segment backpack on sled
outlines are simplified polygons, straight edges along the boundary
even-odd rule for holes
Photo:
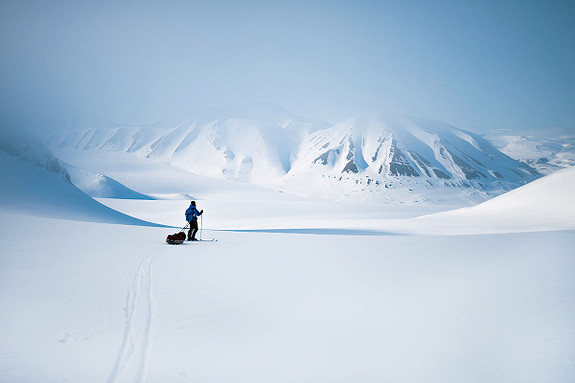
[[[181,231],[181,232],[173,234],[167,236],[166,241],[169,244],[181,244],[186,240],[186,236],[187,237],[185,232]]]

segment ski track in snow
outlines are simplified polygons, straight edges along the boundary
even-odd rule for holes
[[[116,383],[121,377],[121,381],[145,382],[148,375],[149,359],[153,343],[153,328],[156,312],[153,291],[153,261],[162,251],[160,245],[145,253],[139,262],[131,285],[126,296],[126,304],[124,308],[126,319],[123,337],[114,366],[107,381],[109,383]]]

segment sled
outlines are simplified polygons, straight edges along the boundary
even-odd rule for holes
[[[169,239],[167,237],[166,242],[169,244],[177,245],[178,244],[182,244],[185,240],[182,239],[182,240],[177,239],[179,240]]]
[[[173,245],[182,244],[186,239],[186,235],[182,230],[181,232],[170,235],[167,236],[166,241],[169,244],[175,244]]]

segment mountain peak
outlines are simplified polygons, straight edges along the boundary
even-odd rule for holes
[[[317,188],[344,195],[353,194],[391,195],[393,190],[421,190],[423,194],[428,189],[473,191],[484,196],[495,195],[522,185],[541,176],[536,171],[502,153],[478,135],[454,127],[444,122],[390,113],[372,113],[355,115],[333,126],[317,125],[313,120],[297,116],[274,104],[263,103],[231,108],[213,108],[198,110],[191,115],[171,125],[106,129],[102,128],[71,132],[54,138],[52,142],[55,147],[105,151],[122,151],[146,158],[160,158],[190,172],[254,183],[281,184],[287,189],[303,188],[305,192]]]
[[[311,180],[321,178],[354,185],[359,189],[376,191],[382,184],[384,189],[397,188],[398,182],[413,188],[437,186],[480,190],[487,193],[506,191],[533,180],[540,176],[536,171],[500,152],[480,136],[454,127],[444,122],[416,118],[394,114],[379,113],[352,116],[329,129],[316,132],[308,136],[301,146],[291,171],[292,176],[305,176]]]

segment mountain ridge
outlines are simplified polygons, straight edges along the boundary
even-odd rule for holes
[[[465,189],[485,198],[516,188],[541,176],[536,170],[504,154],[480,136],[442,122],[393,114],[367,114],[353,116],[330,127],[267,105],[259,105],[253,108],[215,109],[201,118],[184,120],[170,126],[103,127],[68,131],[49,138],[49,145],[54,149],[128,153],[140,158],[164,161],[193,173],[257,184],[273,185],[288,190],[329,189],[334,185],[340,195],[376,192],[382,186],[388,194],[395,189],[419,189],[424,194],[427,189]]]

